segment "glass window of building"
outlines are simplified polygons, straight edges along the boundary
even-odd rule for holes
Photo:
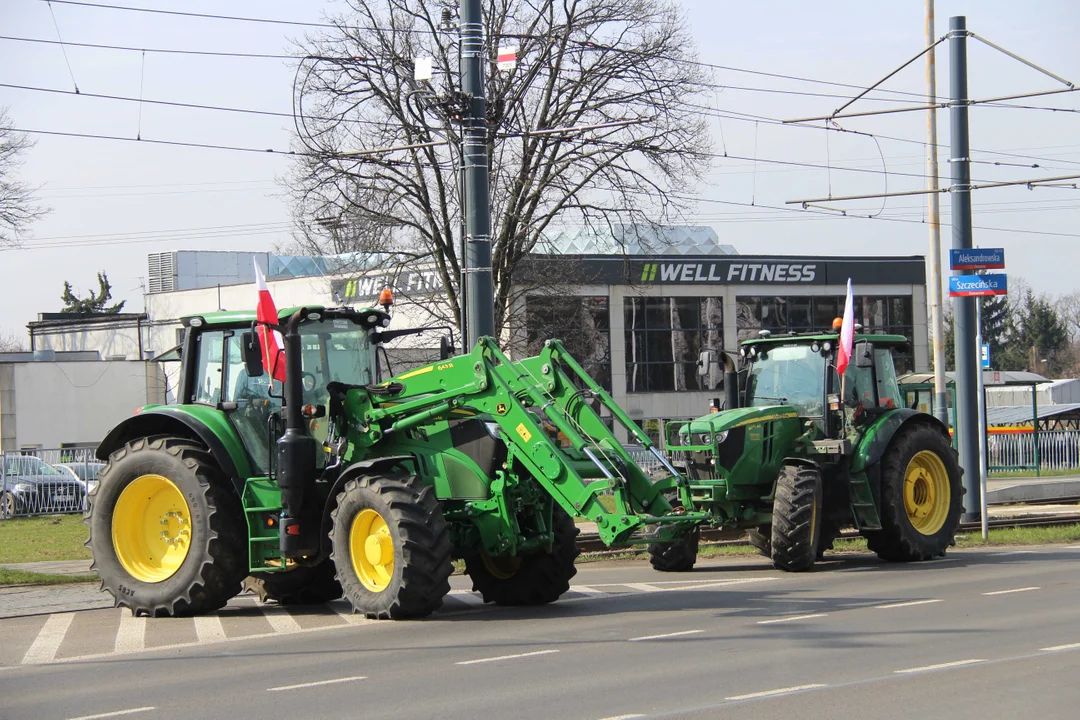
[[[722,351],[723,345],[722,298],[670,297],[632,297],[624,299],[624,314],[627,392],[656,392],[712,389],[716,387],[723,374],[713,367],[709,376],[702,378],[697,375],[697,361],[701,350]]]
[[[536,355],[542,350],[544,341],[554,338],[560,339],[571,354],[599,385],[611,392],[611,371],[609,305],[608,298],[603,296],[527,296],[526,301],[526,311],[527,355]]]
[[[776,333],[795,332],[826,331],[831,328],[833,319],[842,315],[845,301],[844,296],[801,296],[785,297],[763,296],[738,296],[736,300],[738,337],[739,341],[755,337],[762,328]],[[896,296],[877,296],[855,295],[854,300],[854,320],[863,326],[863,332],[897,334],[912,339],[913,329],[912,299],[910,295]],[[896,370],[901,374],[914,371],[913,357],[910,350],[906,353],[896,353]]]

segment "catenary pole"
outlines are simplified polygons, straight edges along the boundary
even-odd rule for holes
[[[481,0],[460,0],[460,79],[464,105],[462,149],[465,227],[465,266],[466,282],[468,349],[475,345],[479,337],[494,335],[494,307],[491,259],[490,218],[488,180],[489,164],[488,159],[485,86],[485,64],[488,59],[483,34]]]
[[[927,155],[929,242],[929,276],[927,284],[930,312],[935,396],[934,415],[945,424],[949,425],[944,331],[942,313],[942,291],[939,176],[937,149],[936,86],[936,48],[931,48],[926,56],[927,104],[931,106],[927,113]],[[934,0],[926,0],[925,25],[925,38],[928,46],[935,44]]]
[[[978,415],[979,459],[981,535],[985,542],[988,538],[987,486],[988,472],[988,464],[986,440],[987,434],[986,407],[986,398],[983,371],[981,365],[981,353],[983,344],[982,325],[982,298],[977,298],[975,303],[976,315],[976,337],[975,346],[980,358],[980,368],[977,374],[978,380],[977,387]]]
[[[980,522],[980,476],[978,425],[977,375],[979,371],[979,358],[975,346],[975,297],[959,297],[954,299],[954,343],[956,366],[956,386],[955,429],[960,464],[964,471],[964,522]],[[970,157],[968,126],[966,42],[967,34],[965,16],[950,17],[949,37],[951,89],[950,116],[950,134],[952,181],[952,248],[970,250],[973,246],[970,189]]]

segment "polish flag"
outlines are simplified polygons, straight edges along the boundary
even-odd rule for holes
[[[843,376],[848,365],[853,351],[854,319],[852,282],[849,277],[847,284],[847,290],[840,334],[837,363],[836,367],[839,375]]]
[[[285,361],[280,334],[277,330],[271,331],[264,323],[278,325],[278,312],[261,270],[255,261],[255,280],[258,296],[257,310],[258,332],[261,343],[264,366],[270,374],[272,378],[284,384],[285,378]]]

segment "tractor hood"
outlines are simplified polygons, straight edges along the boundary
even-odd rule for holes
[[[748,425],[768,421],[798,417],[797,410],[792,406],[776,405],[778,406],[748,407],[714,413],[695,419],[681,429],[680,433],[717,433]]]

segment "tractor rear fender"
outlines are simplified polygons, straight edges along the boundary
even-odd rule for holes
[[[128,443],[139,438],[164,435],[188,438],[202,442],[211,453],[224,474],[230,478],[238,497],[242,497],[245,480],[252,475],[250,463],[240,437],[224,412],[210,406],[187,405],[183,406],[163,406],[147,409],[123,421],[113,428],[97,448],[96,456],[103,461],[108,461],[110,455]]]
[[[930,414],[911,409],[898,409],[888,413],[876,421],[868,428],[855,448],[850,467],[852,473],[863,472],[879,463],[896,435],[903,429],[920,424],[930,425],[948,438],[948,430],[939,420]]]
[[[399,469],[404,466],[414,473],[415,459],[412,455],[399,455],[365,459],[352,464],[345,468],[336,479],[327,496],[326,502],[322,515],[322,531],[320,535],[320,540],[323,546],[319,554],[319,558],[328,557],[330,552],[329,539],[329,534],[332,528],[331,512],[335,509],[337,497],[347,482],[363,475],[376,474],[385,471]]]

